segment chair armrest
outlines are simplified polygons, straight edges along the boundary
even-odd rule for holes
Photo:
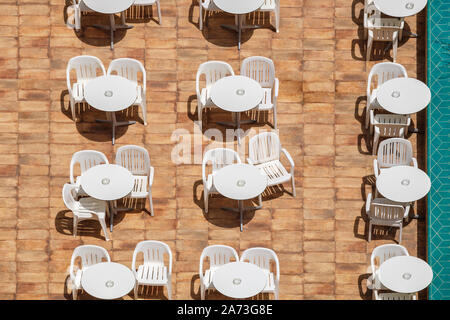
[[[249,158],[247,158],[247,163],[251,165],[254,165],[253,161]]]
[[[408,218],[409,213],[410,209],[410,205],[409,204],[405,206],[405,208],[404,217],[403,217],[404,219]]]
[[[291,167],[291,172],[294,169],[295,165],[293,160],[289,152],[284,148],[281,149],[281,150],[284,155],[285,155],[289,162]]]
[[[149,179],[149,186],[152,186],[154,178],[154,167],[150,166]]]
[[[378,178],[379,174],[379,168],[377,159],[374,159],[373,163],[374,173],[375,178]]]
[[[418,168],[418,166],[417,159],[413,157],[412,158],[412,162],[414,167],[417,168]]]
[[[369,193],[367,196],[365,210],[366,208],[366,213],[367,215],[370,211],[370,209],[372,198],[372,193]]]

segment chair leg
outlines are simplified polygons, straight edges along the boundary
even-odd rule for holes
[[[261,193],[258,197],[259,205],[261,208],[262,206],[262,197]]]
[[[275,10],[275,16],[276,28],[276,32],[279,33],[279,28],[280,18],[280,14],[279,10]]]
[[[203,284],[201,284],[200,287],[201,300],[205,300],[205,288]]]
[[[105,240],[108,241],[110,240],[108,236],[107,228],[106,226],[105,219],[99,219],[99,221],[105,235]]]
[[[73,286],[72,291],[73,300],[77,300],[78,293],[78,289]]]
[[[375,155],[377,154],[377,150],[379,139],[379,135],[376,131],[374,134],[373,147],[372,154]]]
[[[76,237],[77,231],[78,218],[75,215],[73,218],[73,237]]]
[[[199,29],[202,30],[203,28],[203,14],[201,6],[201,4],[198,6],[200,7],[199,12]]]
[[[159,20],[159,24],[162,25],[161,12],[160,6],[160,2],[158,1],[155,3],[157,4],[158,16]]]
[[[205,213],[208,213],[208,199],[209,195],[206,189],[204,189],[204,207]]]
[[[138,287],[139,285],[137,281],[135,282],[134,291],[134,299],[136,300],[138,297]]]
[[[292,191],[293,197],[296,197],[295,182],[293,173],[291,178],[292,182]]]
[[[167,285],[166,284],[168,295],[168,300],[172,300],[172,291],[171,284],[169,281]]]
[[[366,60],[367,61],[371,60],[370,59],[372,49],[373,39],[372,37],[368,37],[367,47]]]
[[[147,118],[146,101],[146,97],[145,94],[142,98],[142,105],[141,105],[143,116],[144,124],[146,127],[147,123]]]
[[[277,130],[277,112],[276,107],[274,104],[273,111],[273,117],[274,129]]]
[[[274,296],[275,300],[279,300],[279,291],[277,287],[274,292]]]
[[[202,133],[202,108],[200,104],[198,104],[198,120],[200,132]]]
[[[369,221],[369,225],[368,238],[368,242],[372,241],[371,240],[372,230],[372,221]]]
[[[397,53],[398,41],[398,40],[397,35],[393,41],[393,62],[396,62]]]
[[[401,244],[402,236],[402,224],[400,225],[399,238],[399,242],[397,243]]]
[[[150,209],[151,216],[154,216],[153,204],[152,199],[152,193],[150,188],[148,195],[148,197]]]
[[[70,105],[72,116],[73,121],[76,122],[76,116],[75,109],[76,105],[75,101],[71,96],[70,98]]]
[[[365,128],[367,129],[369,128],[370,118],[370,103],[367,99],[366,105],[365,120]]]

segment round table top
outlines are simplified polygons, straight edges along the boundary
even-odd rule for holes
[[[246,14],[254,11],[260,8],[264,4],[265,0],[248,0],[242,1],[244,0],[213,0],[214,4],[220,9],[228,13],[235,14]]]
[[[125,266],[121,264],[113,262],[101,262],[85,269],[82,274],[81,281],[83,289],[90,294],[90,295],[100,299],[116,299],[124,296],[130,292],[134,287],[136,281],[133,272]]]
[[[414,15],[420,12],[427,4],[427,0],[374,0],[375,6],[383,13],[390,16],[395,17],[406,17]]]
[[[237,75],[239,76],[230,76],[222,78],[215,82],[211,88],[211,93],[210,93],[212,102],[220,108],[227,111],[234,112],[245,112],[258,106],[263,97],[263,91],[261,85],[256,81],[248,77]]]
[[[219,193],[228,198],[236,200],[245,200],[254,198],[261,194],[265,189],[267,185],[267,177],[260,173],[259,169],[249,164],[232,164],[227,166],[226,166],[217,171],[213,177],[213,184]]]
[[[378,177],[376,183],[377,190],[385,197],[390,200],[398,202],[410,202],[418,200],[424,197],[429,191],[431,187],[431,183],[430,179],[426,173],[420,169],[409,166],[397,166],[386,169],[384,169]]]
[[[96,199],[108,201],[120,199],[128,195],[133,190],[134,184],[134,179],[132,173],[124,167],[114,164],[100,164],[102,165],[97,165],[83,172],[80,178],[81,187],[88,195]]]
[[[393,291],[401,293],[410,293],[417,292],[427,287],[432,282],[433,274],[431,267],[424,260],[411,256],[397,256],[390,258],[380,265],[378,272],[379,279],[384,286]]]
[[[264,271],[256,265],[245,262],[231,262],[220,267],[215,271],[212,279],[215,288],[221,293],[226,296],[239,299],[252,297],[258,294],[266,287],[267,277]]]
[[[97,109],[102,111],[111,112],[119,111],[127,108],[133,104],[137,97],[137,85],[131,81],[123,77],[115,75],[110,75],[108,76],[101,76],[88,81],[85,85],[85,98],[88,104]]]
[[[94,11],[101,13],[108,14],[113,14],[125,11],[126,10],[133,4],[135,0],[83,0],[84,4],[88,7]]]
[[[427,85],[421,81],[413,78],[406,78],[402,77],[389,80],[383,83],[377,90],[377,99],[380,105],[385,109],[390,112],[398,114],[410,114],[415,113],[425,108],[430,103],[431,97],[431,92]]]

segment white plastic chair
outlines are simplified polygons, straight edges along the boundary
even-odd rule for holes
[[[101,152],[93,150],[80,150],[82,151],[75,152],[72,157],[70,164],[70,183],[76,185],[77,196],[86,195],[86,194],[80,187],[80,179],[79,181],[80,176],[74,177],[74,170],[76,165],[79,164],[80,168],[80,173],[83,174],[87,170],[94,166],[102,164],[109,164],[107,157]]]
[[[209,11],[222,11],[214,4],[213,0],[198,0],[199,4],[199,29],[202,30],[203,28],[203,11],[204,11],[208,14]]]
[[[202,129],[202,113],[205,108],[209,108],[216,107],[213,103],[210,97],[210,90],[212,85],[218,80],[227,76],[234,76],[234,72],[232,68],[228,63],[220,61],[210,61],[203,63],[199,66],[196,77],[196,89],[198,108],[198,118],[201,131]],[[205,75],[205,87],[200,89],[201,76]]]
[[[168,299],[171,300],[172,289],[171,288],[172,262],[172,254],[168,245],[163,242],[151,240],[139,242],[134,250],[132,264],[132,270],[136,279],[136,283],[134,289],[134,299],[137,299],[138,295],[138,285],[159,286],[166,286],[167,289]],[[136,261],[139,253],[142,253],[143,257],[143,264],[136,267]],[[168,265],[165,265],[164,260],[164,255],[168,255]]]
[[[371,270],[372,272],[371,281],[372,279],[371,288],[374,295],[378,294],[378,290],[388,290],[379,280],[378,275],[378,270],[380,265],[384,262],[390,258],[397,256],[410,256],[407,250],[405,247],[398,244],[385,244],[374,248],[371,255]]]
[[[273,110],[273,121],[274,129],[277,130],[277,118],[276,111],[279,88],[279,80],[275,76],[275,67],[273,61],[269,58],[258,56],[252,56],[254,57],[249,57],[243,60],[241,66],[241,75],[247,76],[260,83],[260,84],[263,89],[263,99],[256,109],[259,111],[264,111]],[[274,0],[265,0],[269,2]]]
[[[151,216],[154,216],[154,213],[152,199],[152,188],[154,176],[154,167],[151,166],[149,154],[145,148],[134,145],[127,145],[119,148],[116,153],[115,163],[128,169],[133,174],[134,180],[134,186],[132,191],[128,197],[136,199],[144,199],[148,197]]]
[[[412,145],[410,141],[405,139],[399,138],[391,138],[383,141],[379,144],[377,159],[374,159],[373,165],[374,167],[374,174],[376,179],[380,173],[387,168],[398,166],[409,166],[411,165],[418,169],[417,159],[413,157]]]
[[[374,4],[368,5],[368,15],[367,22],[368,37],[367,48],[366,61],[370,60],[372,49],[372,45],[374,41],[388,41],[392,42],[393,54],[393,61],[396,61],[398,42],[404,23],[402,20],[394,18],[381,18],[375,13],[374,15],[373,13],[378,11],[377,10]]]
[[[160,0],[135,0],[133,3],[132,9],[131,10],[138,8],[138,10],[142,7],[144,8],[150,6],[151,6],[153,10],[153,5],[156,4],[157,8],[158,15],[158,19],[160,26],[162,23],[161,13],[160,4]]]
[[[109,214],[108,204],[104,201],[100,200],[90,197],[86,197],[82,198],[78,201],[75,200],[74,195],[76,191],[76,186],[72,184],[65,183],[63,187],[62,192],[62,197],[65,204],[68,209],[72,211],[73,215],[73,236],[75,237],[77,233],[77,226],[80,221],[87,220],[98,220],[102,228],[105,235],[105,240],[109,242],[109,239],[105,221],[106,212]]]
[[[125,78],[131,81],[136,84],[137,88],[137,97],[133,105],[139,105],[142,109],[144,125],[147,125],[146,116],[147,116],[146,103],[146,72],[144,67],[140,61],[134,59],[128,58],[121,58],[111,61],[107,71],[107,75],[115,74]],[[139,72],[142,74],[142,85],[138,81]]]
[[[93,56],[84,55],[71,58],[68,63],[66,71],[66,76],[67,86],[69,94],[71,111],[73,120],[76,121],[75,111],[75,107],[77,103],[81,103],[85,102],[84,93],[84,86],[88,81],[92,79],[106,74],[105,69],[100,59]],[[71,81],[71,76],[70,74],[72,70],[76,70],[76,82],[72,84]]]
[[[370,110],[371,135],[374,134],[372,153],[375,155],[377,152],[378,143],[380,138],[387,137],[391,138],[392,137],[404,138],[406,133],[408,132],[408,128],[410,125],[411,120],[409,115],[385,114],[380,114],[374,115],[374,110]]]
[[[266,285],[262,292],[263,293],[273,293],[275,297],[275,301],[279,299],[279,289],[280,273],[279,262],[278,258],[276,254],[273,250],[266,248],[258,247],[250,248],[244,251],[241,256],[240,261],[243,262],[248,262],[256,265],[261,268],[265,272],[267,279]],[[275,265],[275,275],[271,270],[271,261],[273,261]]]
[[[212,245],[203,249],[200,258],[199,270],[200,286],[201,300],[205,300],[205,294],[206,290],[210,290],[215,289],[213,283],[212,279],[215,272],[219,267],[230,262],[233,258],[235,261],[239,261],[239,257],[235,249],[231,247],[224,245]],[[209,258],[209,269],[206,269],[203,274],[203,266],[205,258]]]
[[[367,84],[367,100],[366,107],[365,126],[366,130],[369,126],[370,110],[375,109],[383,109],[379,104],[377,100],[377,91],[380,86],[385,82],[392,79],[396,78],[403,77],[407,78],[407,72],[404,66],[400,64],[389,62],[381,62],[383,63],[378,63],[373,66],[369,74]]]
[[[403,219],[406,219],[408,216],[410,208],[410,204],[404,204],[404,207],[401,203],[395,202],[385,198],[378,198],[372,199],[372,195],[370,192],[367,197],[366,204],[366,213],[369,218],[369,228],[368,241],[371,242],[372,228],[373,225],[377,225],[393,227],[397,227],[400,229],[399,234],[399,243],[401,243],[402,235]]]
[[[72,0],[72,4],[73,3],[70,7],[74,10],[74,24],[67,22],[67,25],[77,31],[81,30],[81,20],[83,13],[88,12],[95,12],[92,10],[84,4],[83,0]]]
[[[75,248],[72,255],[70,267],[69,272],[72,285],[72,290],[73,300],[77,300],[78,290],[83,289],[82,286],[81,279],[83,271],[87,268],[98,263],[105,262],[110,262],[111,260],[107,250],[102,247],[94,245],[82,245]],[[80,264],[76,263],[77,258],[80,258]]]
[[[286,149],[282,148],[281,143],[277,134],[273,132],[264,132],[252,137],[249,141],[249,155],[247,162],[257,167],[261,173],[267,176],[268,183],[268,187],[284,183],[291,180],[292,188],[292,193],[294,197],[296,196],[294,176],[295,164],[290,154]],[[285,155],[290,165],[290,171],[288,172],[280,160],[281,154]],[[262,198],[260,194],[259,199],[259,205],[262,205]]]
[[[262,6],[258,9],[258,11],[263,12],[273,12],[275,17],[275,28],[277,33],[279,32],[280,12],[280,0],[265,0],[265,1]]]
[[[236,163],[242,163],[238,153],[232,149],[222,148],[216,148],[207,151],[203,156],[202,165],[202,178],[204,190],[204,204],[205,212],[208,213],[208,199],[210,194],[216,194],[218,193],[214,185],[213,177],[218,170],[228,165]],[[211,163],[212,168],[212,172],[207,175],[206,169],[207,163]]]

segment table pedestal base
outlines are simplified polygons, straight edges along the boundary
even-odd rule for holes
[[[234,113],[235,117],[235,122],[226,122],[220,121],[216,122],[217,124],[225,126],[229,126],[235,128],[236,130],[239,130],[241,124],[251,124],[256,122],[256,120],[249,120],[241,121],[240,118],[240,114],[241,113],[238,112]],[[237,134],[238,143],[240,146],[241,141],[240,136],[240,132],[238,131]]]
[[[116,119],[114,111],[109,113],[107,113],[107,118],[111,118],[106,120],[102,119],[96,119],[97,122],[106,123],[110,123],[112,126],[112,145],[116,144],[115,143],[115,128],[119,126],[131,125],[136,123],[136,121],[125,121],[117,122]]]
[[[234,31],[238,33],[238,50],[240,50],[241,46],[241,39],[242,29],[256,29],[261,27],[259,26],[255,26],[243,25],[243,18],[246,16],[244,15],[241,14],[237,15],[237,25],[221,25],[223,28]]]
[[[224,207],[220,208],[223,210],[224,210],[241,213],[240,214],[240,230],[242,233],[243,229],[243,215],[244,211],[257,210],[262,208],[262,205],[251,207],[244,207],[243,204],[243,200],[238,200],[238,208]]]
[[[110,26],[107,26],[95,24],[93,26],[96,28],[102,29],[103,30],[110,31],[110,47],[112,51],[114,48],[114,31],[120,29],[129,29],[133,28],[133,26],[127,25],[125,22],[125,16],[122,12],[121,14],[122,24],[120,25],[116,25],[115,22],[114,18],[114,14],[110,14]]]

